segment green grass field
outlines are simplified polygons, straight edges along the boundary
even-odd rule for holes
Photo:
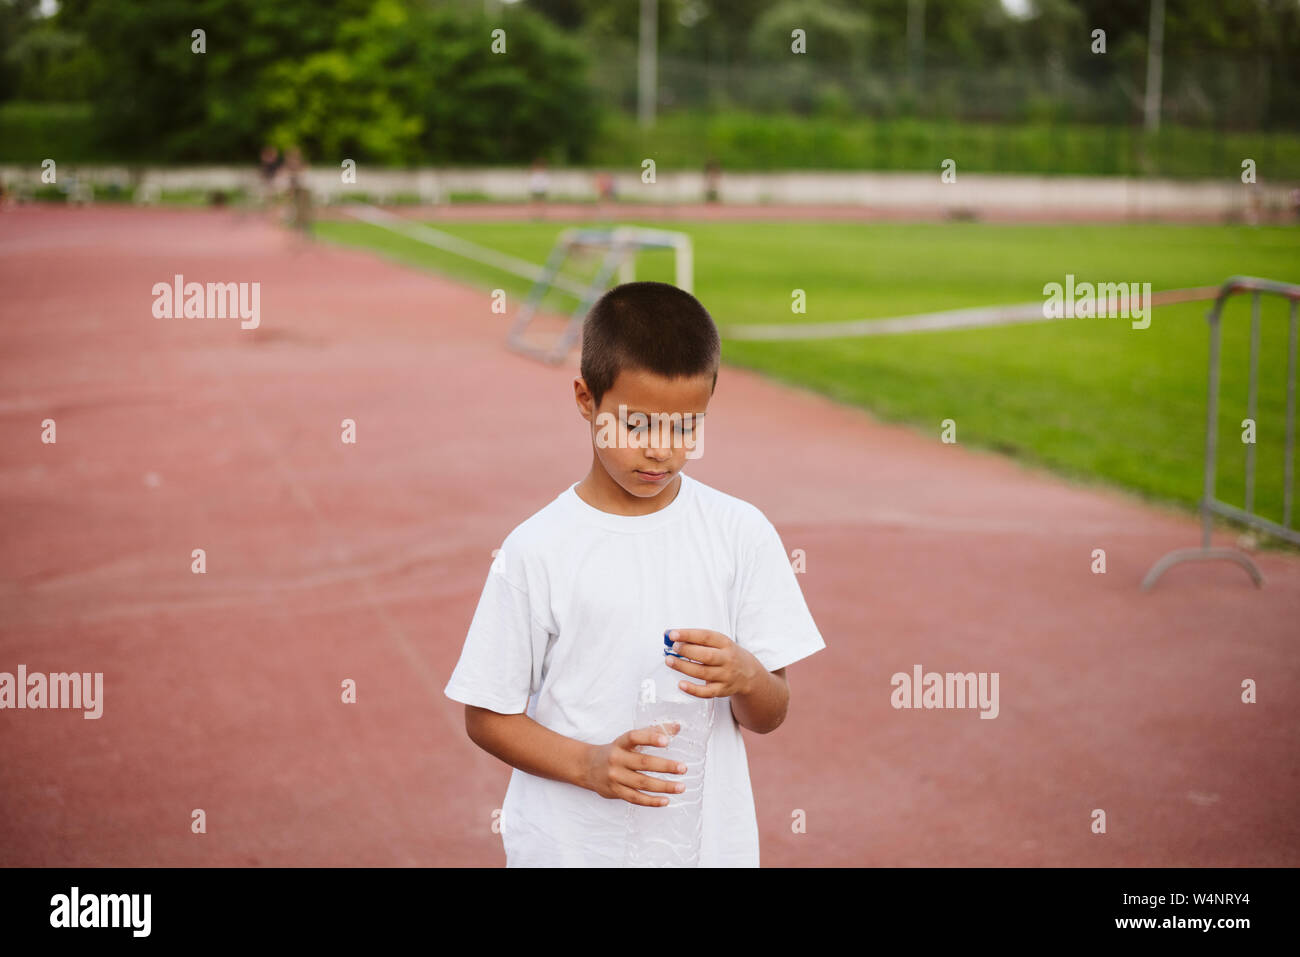
[[[906,423],[938,439],[942,420],[955,419],[959,443],[998,451],[1080,481],[1113,484],[1156,500],[1194,508],[1202,485],[1208,344],[1205,302],[1156,308],[1149,329],[1133,329],[1127,319],[1076,319],[963,331],[782,343],[724,340],[724,360],[867,409],[883,420]],[[1150,282],[1155,290],[1214,285],[1237,273],[1300,283],[1300,229],[1280,227],[1095,226],[750,222],[674,224],[695,241],[696,293],[720,325],[887,317],[947,309],[1042,301],[1044,284],[1073,274],[1079,282]],[[1266,517],[1281,521],[1288,306],[1281,300],[1265,298],[1262,319],[1255,508]],[[1241,296],[1225,309],[1220,415],[1219,498],[1238,505],[1243,501],[1245,448],[1240,438],[1247,399],[1249,299]],[[366,224],[323,221],[316,230],[323,239],[366,247],[391,258],[489,289],[507,289],[512,314],[529,283]],[[522,222],[436,225],[448,233],[540,263],[564,223]],[[637,278],[672,281],[672,254],[655,252],[640,258]],[[794,289],[807,293],[807,314],[791,314]],[[557,293],[546,304],[568,313],[574,302]]]

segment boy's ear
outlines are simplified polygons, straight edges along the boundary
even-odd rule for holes
[[[593,397],[584,380],[581,376],[576,376],[573,382],[576,402],[583,417],[591,422],[595,412]]]

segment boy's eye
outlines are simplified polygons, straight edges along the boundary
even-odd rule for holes
[[[694,423],[682,423],[678,422],[673,424],[674,432],[679,434],[687,432],[693,432],[695,428]],[[648,425],[644,424],[634,426],[625,421],[622,427],[631,432],[641,432],[648,429]]]

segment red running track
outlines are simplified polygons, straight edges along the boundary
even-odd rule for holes
[[[0,711],[0,865],[498,865],[505,859],[492,825],[510,770],[465,737],[460,706],[442,696],[494,549],[508,530],[585,472],[590,444],[571,402],[570,369],[548,368],[503,350],[504,324],[482,293],[349,250],[318,246],[229,212],[24,207],[0,214],[0,492],[4,532],[0,556],[0,670],[104,672],[104,717],[54,710]],[[772,736],[747,734],[765,865],[1295,865],[1300,862],[1300,654],[1300,560],[1263,553],[1264,590],[1231,565],[1180,566],[1145,596],[1139,578],[1164,551],[1197,542],[1196,522],[874,420],[868,415],[727,367],[718,385],[706,455],[689,467],[698,478],[758,504],[808,563],[800,580],[829,648],[791,669],[791,716]],[[178,272],[192,280],[261,282],[261,328],[243,331],[234,320],[155,320],[151,287]],[[890,677],[919,663],[927,670],[998,672],[1001,713],[991,721],[970,710],[893,710]],[[1106,548],[1108,573],[1090,574],[1091,550]],[[1240,703],[1242,679],[1257,681],[1259,704]],[[192,549],[206,549],[207,574],[190,573]],[[342,679],[357,681],[357,704],[340,703]],[[357,444],[339,441],[343,418],[357,421]],[[57,444],[40,443],[44,418],[56,419]],[[1094,808],[1107,811],[1107,833],[1090,832]],[[205,810],[207,833],[191,834],[191,812]],[[794,810],[806,813],[807,833],[791,833]]]

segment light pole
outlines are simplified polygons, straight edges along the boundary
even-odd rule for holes
[[[1162,74],[1163,42],[1164,0],[1151,0],[1145,106],[1145,128],[1148,133],[1154,133],[1158,131],[1160,123]]]
[[[907,73],[908,87],[915,93],[919,87],[923,68],[924,50],[924,32],[925,0],[908,0],[907,9]]]
[[[638,66],[638,112],[639,124],[643,130],[654,126],[657,97],[657,0],[641,0]]]

